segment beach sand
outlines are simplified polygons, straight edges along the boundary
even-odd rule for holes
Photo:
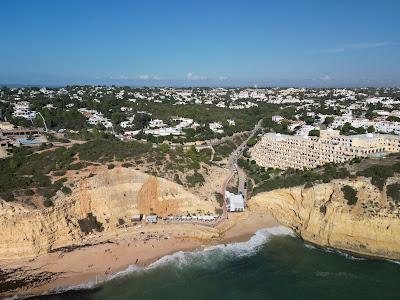
[[[2,294],[7,296],[16,295],[38,295],[43,294],[67,287],[96,282],[101,282],[108,279],[114,274],[124,270],[132,265],[147,266],[162,257],[180,251],[191,251],[200,250],[209,245],[222,244],[246,241],[259,229],[280,226],[273,217],[265,214],[247,212],[243,213],[230,214],[228,220],[224,221],[215,228],[191,224],[171,224],[143,225],[136,228],[122,229],[117,238],[99,240],[99,244],[76,249],[68,252],[58,252],[46,254],[30,261],[21,262],[12,266],[14,268],[21,268],[26,271],[25,275],[33,275],[48,272],[52,274],[51,280],[45,280],[36,286],[29,285],[24,288],[20,288],[10,294]],[[197,231],[202,235],[205,231],[215,233],[215,238],[209,239],[199,239]]]
[[[229,214],[229,220],[234,223],[230,228],[226,230],[220,242],[221,243],[227,243],[242,242],[247,241],[254,235],[257,230],[264,228],[268,228],[275,227],[280,225],[271,215],[263,213],[251,212],[247,211],[239,214]]]

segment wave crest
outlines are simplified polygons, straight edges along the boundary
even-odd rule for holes
[[[271,236],[280,235],[295,235],[292,231],[282,226],[277,226],[279,227],[267,228],[258,230],[248,241],[243,242],[224,244],[220,244],[204,248],[203,250],[191,252],[185,252],[181,251],[163,257],[151,264],[146,269],[150,270],[152,269],[171,264],[179,268],[185,267],[189,265],[193,267],[205,268],[210,269],[210,267],[217,266],[217,263],[235,258],[249,256],[256,254],[259,249]]]
[[[131,274],[150,271],[161,267],[172,266],[178,268],[189,267],[200,268],[217,268],[219,263],[236,258],[255,255],[262,245],[269,240],[272,236],[281,235],[287,235],[296,236],[291,230],[282,226],[267,228],[258,230],[248,241],[235,243],[214,245],[197,251],[189,252],[179,251],[173,254],[164,256],[153,263],[146,267],[141,267],[133,264],[124,270],[109,276],[100,278],[92,281],[77,285],[57,288],[49,291],[49,294],[59,294],[67,291],[88,289],[92,289],[108,281]]]

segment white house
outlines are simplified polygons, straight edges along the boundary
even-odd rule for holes
[[[133,108],[131,107],[122,107],[119,109],[123,112],[129,112],[133,110]]]
[[[163,136],[176,135],[174,136],[182,135],[184,134],[180,128],[170,127],[165,127],[167,128],[148,129],[147,129],[143,132],[146,134],[151,134],[155,136]]]
[[[227,119],[228,125],[231,126],[235,126],[236,124],[235,120],[229,119]]]
[[[273,117],[272,115],[272,121],[279,123],[280,122],[284,119],[283,117],[278,115],[274,115]]]
[[[209,128],[214,132],[219,133],[223,133],[223,128],[222,130],[223,126],[218,122],[212,122],[214,123],[209,123]]]
[[[303,125],[296,131],[296,135],[301,136],[308,135],[310,131],[315,129],[315,127],[311,125]]]
[[[164,124],[163,120],[157,119],[153,119],[155,120],[151,120],[149,123],[149,127],[152,128],[158,128],[166,126],[166,124]]]
[[[225,191],[225,196],[227,200],[227,207],[230,212],[240,212],[244,211],[245,206],[244,202],[244,198],[242,194],[238,194],[236,195],[227,191]]]
[[[300,127],[299,128],[305,125],[305,122],[303,121],[295,121],[291,122],[288,126],[288,128],[290,131],[294,131],[296,128]]]
[[[175,127],[178,129],[183,129],[191,126],[193,123],[194,122],[193,119],[180,117],[176,117],[178,118],[173,118],[173,121],[177,122],[181,122]]]
[[[113,127],[112,122],[111,122],[106,119],[107,120],[102,121],[101,124],[107,129],[111,129]]]
[[[132,123],[128,121],[124,121],[120,123],[121,128],[125,128],[123,129],[130,127],[131,127]]]
[[[36,116],[37,112],[35,111],[31,111],[29,108],[29,103],[25,101],[22,101],[14,104],[14,108],[13,117],[21,117],[27,119],[34,119]]]
[[[134,131],[127,131],[123,132],[123,137],[124,139],[128,139],[128,140],[133,138],[135,136],[139,134],[141,130],[136,130]]]
[[[157,217],[158,219],[157,215],[149,215],[147,216],[146,217],[146,222],[149,223],[153,224],[157,223]]]

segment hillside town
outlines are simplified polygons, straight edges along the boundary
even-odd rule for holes
[[[313,137],[309,140],[318,140],[321,130],[332,129],[345,136],[383,134],[400,135],[400,89],[317,89],[295,88],[190,88],[183,89],[173,88],[132,88],[91,86],[73,86],[62,88],[0,88],[0,153],[2,157],[8,156],[12,147],[27,146],[32,147],[53,141],[90,140],[101,134],[107,134],[122,140],[146,140],[154,143],[181,144],[212,140],[251,130],[257,121],[263,119],[263,127],[258,133],[259,137],[266,132],[302,137],[301,141],[305,142],[307,137]],[[267,134],[257,146],[256,149],[272,136]],[[311,167],[315,164],[305,164],[298,167]],[[267,151],[277,151],[276,145]],[[258,157],[254,160],[259,162],[264,160]],[[273,164],[268,167],[278,167]]]
[[[146,140],[156,143],[184,143],[210,140],[250,130],[258,120],[265,119],[263,132],[271,132],[299,136],[315,136],[320,131],[328,128],[338,130],[344,135],[375,133],[400,135],[400,90],[392,88],[380,89],[365,88],[353,89],[266,88],[134,88],[95,86],[72,86],[62,88],[8,88],[4,87],[0,89],[0,142],[2,156],[6,156],[8,148],[22,145],[39,146],[50,138],[81,139],[89,139],[101,133],[112,135],[121,140]]]

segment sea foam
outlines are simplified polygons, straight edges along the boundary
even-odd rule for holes
[[[170,255],[167,255],[161,258],[144,269],[151,270],[162,266],[171,265],[180,268],[189,266],[200,268],[205,268],[209,269],[221,262],[237,258],[253,255],[257,253],[259,249],[271,236],[280,235],[295,235],[292,231],[282,226],[277,226],[279,227],[267,228],[258,230],[248,241],[235,243],[221,244],[210,246],[198,251],[188,252],[180,251]]]
[[[153,263],[145,267],[141,267],[134,264],[130,265],[126,269],[114,274],[99,278],[92,281],[77,285],[60,287],[51,290],[46,294],[59,294],[67,291],[78,290],[92,289],[108,281],[128,275],[133,274],[138,274],[154,270],[158,268],[171,266],[177,268],[191,267],[196,268],[204,268],[209,269],[218,267],[219,263],[237,258],[255,255],[259,250],[263,244],[267,242],[272,236],[283,235],[287,235],[296,236],[291,230],[282,226],[260,229],[246,242],[241,242],[225,244],[220,244],[207,247],[201,250],[193,251],[179,251],[173,254],[164,256]]]

